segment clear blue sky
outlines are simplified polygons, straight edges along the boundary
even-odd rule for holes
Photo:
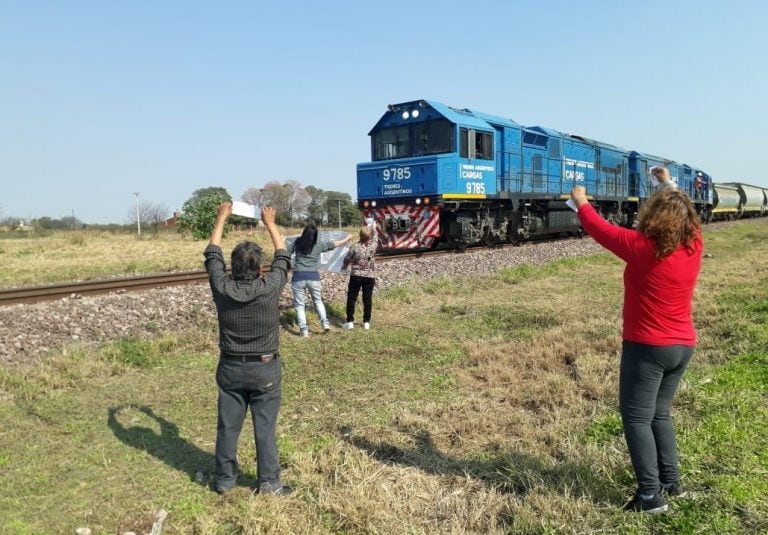
[[[0,217],[75,216],[86,223],[124,222],[139,191],[142,199],[178,210],[195,189],[222,185],[237,199],[248,188],[288,179],[355,195],[355,164],[369,159],[369,131],[389,103],[424,98],[510,118],[524,125],[540,125],[701,166],[719,180],[767,185],[768,65],[768,2],[755,0],[722,2],[660,0],[631,2],[585,1],[391,1],[264,2],[0,0]]]

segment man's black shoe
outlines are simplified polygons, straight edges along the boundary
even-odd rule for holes
[[[631,501],[624,506],[624,510],[630,512],[644,512],[652,514],[657,514],[666,512],[669,507],[665,498],[659,494],[657,494],[646,500],[640,497],[637,493]]]
[[[661,493],[673,498],[683,498],[687,497],[688,493],[679,482],[668,485],[662,485]]]
[[[292,487],[285,485],[277,485],[268,483],[264,483],[259,487],[253,490],[255,494],[260,494],[282,496],[287,496],[291,495],[294,491]]]

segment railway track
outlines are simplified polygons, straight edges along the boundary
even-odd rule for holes
[[[157,274],[115,279],[110,279],[0,290],[0,307],[17,304],[29,304],[60,299],[74,295],[80,296],[101,295],[110,293],[136,291],[173,286],[207,283],[207,273],[203,270]],[[456,255],[477,250],[489,249],[483,245],[470,247],[464,250],[446,249],[400,254],[391,254],[377,257],[377,262],[423,258],[446,255]],[[518,245],[522,245],[567,239],[580,239],[576,237],[550,236],[523,241]],[[722,225],[728,226],[729,222],[708,224],[709,229]],[[493,248],[515,247],[514,244],[502,243]],[[269,265],[261,267],[263,272],[269,271]]]
[[[208,278],[206,271],[202,270],[193,271],[155,274],[122,278],[87,281],[0,290],[0,307],[18,304],[29,304],[60,299],[72,296],[86,296],[101,295],[118,292],[138,291],[165,287],[207,283]],[[388,255],[378,257],[377,262],[423,258],[435,256],[462,254],[465,250],[444,249],[440,250]],[[466,251],[485,248],[485,246],[467,248]],[[269,266],[262,266],[262,272],[269,271]],[[503,247],[512,246],[511,244],[501,244],[496,247]]]
[[[75,295],[80,296],[100,295],[118,292],[138,291],[165,287],[207,283],[208,279],[207,272],[203,270],[147,275],[140,276],[69,283],[7,289],[0,290],[0,306],[5,306],[17,304],[29,304],[60,299]],[[427,254],[436,254],[436,252],[403,255],[403,258],[414,258],[423,256]],[[386,261],[401,257],[384,257],[379,261]],[[262,266],[262,272],[269,272],[269,266]]]
[[[207,282],[207,274],[204,270],[181,272],[102,280],[89,281],[0,290],[0,306],[4,306],[23,303],[28,304],[44,301],[54,300],[75,295],[81,296],[105,294],[113,292],[134,291],[189,284],[197,284]]]
[[[0,306],[7,306],[17,304],[29,304],[60,299],[72,296],[87,296],[100,295],[118,292],[138,291],[165,287],[207,283],[208,279],[206,271],[202,270],[193,271],[146,275],[122,278],[98,280],[7,289],[0,290]],[[377,260],[383,262],[396,259],[420,258],[428,256],[453,253],[453,251],[428,251],[424,252],[381,257]],[[269,271],[269,266],[262,266],[262,272]]]

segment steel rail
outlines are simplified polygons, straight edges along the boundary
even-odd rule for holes
[[[133,291],[172,286],[203,283],[207,281],[207,273],[203,270],[194,271],[159,274],[113,279],[108,279],[61,284],[57,284],[0,290],[0,306],[24,303],[29,304],[44,301],[60,299],[74,294],[79,296],[104,294],[112,292],[125,291]]]
[[[0,289],[0,307],[17,304],[29,304],[60,299],[75,295],[80,296],[100,295],[117,292],[137,291],[165,287],[206,283],[208,279],[206,270],[153,274],[131,277],[46,285],[31,287]],[[377,258],[377,262],[412,259],[463,253],[463,250],[447,249],[439,250],[389,254]],[[270,266],[262,266],[262,272],[269,272]],[[496,247],[510,246],[508,244],[500,244]],[[470,246],[467,251],[477,249]]]

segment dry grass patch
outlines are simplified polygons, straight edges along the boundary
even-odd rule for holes
[[[301,479],[311,482],[312,498],[322,510],[329,512],[339,530],[347,533],[503,533],[509,529],[512,512],[510,497],[467,474],[434,475],[417,467],[410,467],[387,457],[391,454],[368,448],[369,442],[353,436],[348,439],[348,443],[337,443],[313,455],[297,457],[297,464],[302,467]]]
[[[138,235],[84,230],[80,231],[57,231],[45,236],[6,240],[1,240],[0,259],[3,263],[3,269],[0,273],[0,288],[17,287],[129,276],[150,273],[196,270],[202,269],[203,253],[206,243],[172,231]],[[228,252],[240,241],[251,240],[262,246],[271,259],[273,249],[271,240],[265,230],[232,231],[223,239],[222,248]],[[285,235],[297,234],[299,229],[281,229]]]

